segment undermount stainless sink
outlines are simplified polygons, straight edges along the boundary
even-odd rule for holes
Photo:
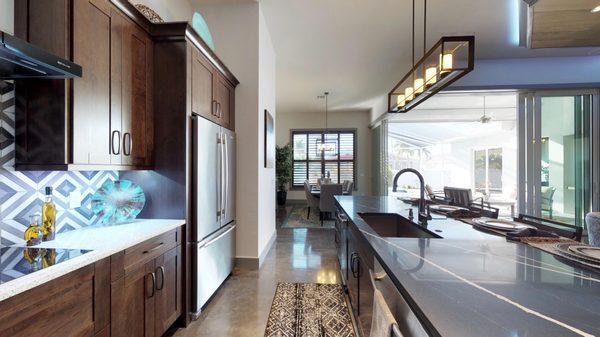
[[[383,237],[423,238],[441,238],[441,236],[435,234],[426,229],[424,226],[418,225],[399,216],[401,215],[389,213],[359,213],[359,215],[376,233]]]

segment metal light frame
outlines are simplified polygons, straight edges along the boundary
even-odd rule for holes
[[[396,85],[388,94],[388,113],[405,113],[411,110],[423,102],[459,79],[474,69],[474,52],[475,36],[444,36],[430,49]],[[460,44],[467,50],[466,67],[454,68],[444,68],[444,73],[439,72],[436,74],[437,78],[436,82],[432,84],[424,84],[423,93],[414,93],[414,98],[401,107],[397,103],[396,97],[404,94],[403,87],[407,83],[412,87],[416,73],[422,72],[419,77],[426,81],[425,70],[426,67],[422,67],[426,60],[430,58],[436,51],[441,50],[440,54],[443,55],[445,51],[445,47],[447,43]]]

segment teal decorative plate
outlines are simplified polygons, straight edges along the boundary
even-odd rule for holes
[[[206,22],[201,14],[195,11],[192,18],[192,26],[208,46],[214,51],[215,48],[211,33]]]
[[[91,201],[92,211],[100,217],[100,223],[119,223],[135,219],[144,207],[146,199],[142,188],[138,185],[128,180],[118,180],[114,181],[108,180],[93,195]]]

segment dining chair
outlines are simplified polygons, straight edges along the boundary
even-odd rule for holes
[[[541,218],[533,216],[523,214],[519,214],[518,218],[514,220],[525,223],[546,231],[553,232],[563,237],[569,238],[576,241],[581,241],[583,229],[580,227],[568,224],[554,220],[546,219]]]
[[[315,197],[311,192],[311,187],[308,180],[305,180],[304,183],[305,196],[306,196],[308,207],[307,219],[311,218],[310,217],[310,214],[311,208],[319,209],[319,198]]]
[[[320,218],[321,222],[321,226],[323,226],[324,213],[332,213],[336,211],[335,201],[334,196],[343,194],[342,189],[342,184],[322,184],[321,187],[321,191],[319,201]]]
[[[354,182],[349,180],[345,180],[342,185],[342,190],[344,195],[349,195],[350,197],[353,193],[354,187]]]

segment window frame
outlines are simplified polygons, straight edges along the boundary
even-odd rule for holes
[[[336,134],[337,136],[338,158],[334,160],[324,158],[324,153],[321,153],[320,159],[309,159],[309,143],[307,143],[306,159],[301,160],[297,160],[292,156],[292,178],[294,175],[294,165],[296,162],[305,163],[307,168],[306,179],[308,179],[309,171],[309,163],[314,162],[321,162],[321,174],[324,174],[326,163],[337,163],[338,181],[341,185],[340,178],[340,163],[352,162],[353,173],[352,177],[353,181],[353,190],[357,190],[356,172],[357,164],[357,140],[358,134],[356,128],[338,128],[336,129],[290,129],[290,143],[292,146],[292,154],[293,156],[294,139],[294,135],[299,134],[306,135],[308,141],[308,139],[310,134],[321,134],[321,141],[325,141],[325,134]],[[353,133],[353,160],[341,160],[339,155],[340,135],[346,133]],[[299,185],[294,185],[293,178],[290,185],[290,190],[303,190],[303,184]]]
[[[474,193],[481,192],[476,185],[476,169],[475,164],[476,152],[481,151],[485,151],[485,169],[484,167],[485,175],[485,180],[488,181],[489,179],[490,168],[489,167],[489,150],[497,150],[499,149],[502,155],[502,162],[503,166],[502,170],[504,170],[504,157],[503,159],[504,152],[504,148],[501,146],[491,146],[489,147],[481,147],[473,148],[472,151],[471,170],[472,168],[472,188]],[[486,186],[484,193],[488,196],[492,194],[500,194],[504,193],[504,186],[503,181],[500,190]]]

